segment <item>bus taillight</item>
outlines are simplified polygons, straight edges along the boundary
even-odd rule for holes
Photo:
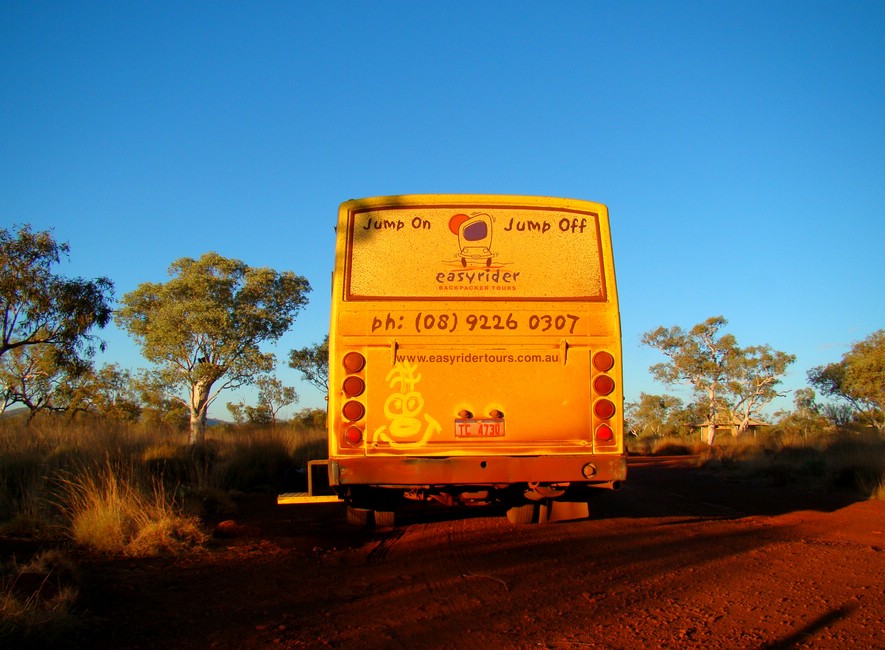
[[[365,357],[360,353],[355,351],[351,351],[344,356],[343,363],[345,369],[350,373],[356,373],[361,371],[365,366]]]
[[[345,432],[344,437],[347,442],[352,445],[358,445],[362,440],[362,430],[355,426],[350,426]]]
[[[594,405],[594,412],[597,418],[608,420],[615,414],[615,407],[614,403],[607,399],[599,399]]]
[[[600,395],[609,395],[614,391],[615,383],[611,377],[607,375],[598,375],[593,382],[593,386],[596,393]]]
[[[357,397],[363,393],[365,389],[365,382],[361,377],[355,376],[348,376],[343,383],[343,393],[349,398]]]
[[[610,420],[616,415],[616,407],[613,401],[608,398],[616,390],[616,382],[609,374],[614,367],[615,363],[614,355],[607,351],[602,350],[595,353],[592,360],[593,367],[597,373],[592,382],[593,392],[598,398],[593,405],[593,413],[597,420],[602,420],[595,429],[595,439],[597,444],[612,445],[615,441],[615,435]]]
[[[342,413],[347,420],[353,422],[362,419],[365,414],[365,406],[359,402],[351,400],[345,403],[342,409]]]
[[[600,351],[595,354],[593,358],[593,364],[596,369],[601,372],[607,372],[613,368],[614,364],[614,358],[612,354],[606,351]]]
[[[364,394],[366,387],[364,378],[358,375],[364,368],[366,364],[366,360],[362,353],[352,351],[343,356],[342,363],[347,375],[340,386],[344,396],[347,400],[341,410],[341,414],[348,425],[343,434],[344,441],[348,444],[354,446],[361,444],[363,437],[363,429],[355,424],[364,418],[366,413],[366,406],[357,398]]]
[[[602,424],[596,428],[596,437],[597,441],[602,442],[608,442],[612,441],[614,436],[613,431],[609,425],[605,424]]]

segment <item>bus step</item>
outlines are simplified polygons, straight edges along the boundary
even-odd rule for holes
[[[308,492],[290,492],[278,494],[277,499],[277,505],[284,505],[314,503],[328,503],[343,502],[336,494],[328,495],[315,495],[311,496]]]

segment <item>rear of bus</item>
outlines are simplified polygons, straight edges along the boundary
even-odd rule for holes
[[[622,412],[623,399],[620,324],[607,207],[579,200],[513,196],[419,195],[352,200],[340,205],[331,315],[329,374],[329,477],[331,486],[346,501],[351,521],[390,524],[402,498],[456,505],[503,503],[511,520],[521,522],[586,515],[588,487],[617,488],[626,475]]]

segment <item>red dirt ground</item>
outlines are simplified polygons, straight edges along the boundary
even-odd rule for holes
[[[392,530],[377,533],[347,529],[340,504],[276,507],[272,496],[245,498],[226,538],[216,538],[207,551],[178,558],[135,560],[82,557],[81,607],[90,625],[71,643],[88,648],[452,648],[885,648],[885,501],[856,501],[849,495],[737,482],[675,462],[657,461],[632,466],[623,491],[600,491],[589,520],[542,525],[512,526],[497,509],[449,510],[410,505]]]

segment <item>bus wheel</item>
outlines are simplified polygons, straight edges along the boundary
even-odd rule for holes
[[[492,260],[491,256],[490,258],[487,258],[486,263],[486,267],[490,267]]]
[[[535,518],[535,511],[538,504],[532,503],[528,503],[518,506],[513,506],[508,509],[506,514],[509,521],[514,524],[531,524]]]
[[[367,528],[369,524],[369,514],[371,511],[367,509],[357,508],[347,504],[346,509],[346,516],[347,524],[354,527]]]
[[[462,267],[466,267],[467,263],[466,258],[462,257],[461,259],[461,263]]]
[[[391,528],[394,526],[395,516],[395,511],[388,511],[374,510],[374,520],[376,528]]]
[[[510,522],[516,524],[545,524],[551,521],[551,502],[548,498],[538,502],[533,502],[509,508],[507,512],[507,517]]]

